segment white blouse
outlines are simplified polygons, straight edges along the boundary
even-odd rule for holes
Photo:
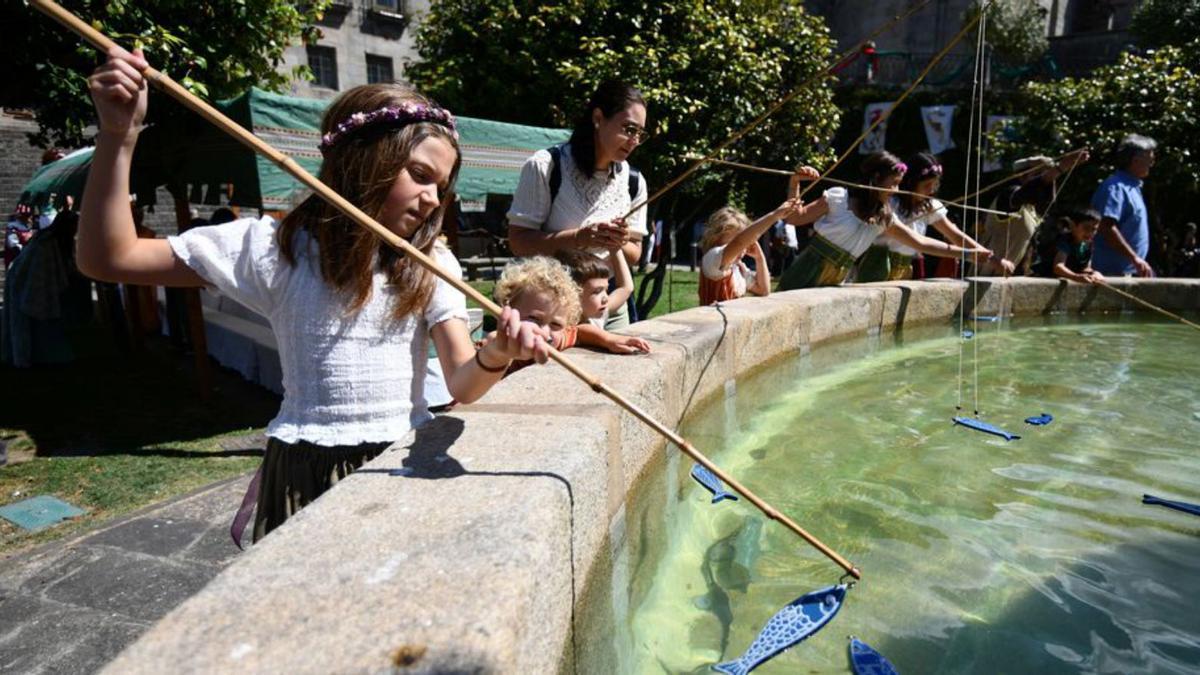
[[[194,228],[167,239],[175,255],[218,290],[266,317],[277,339],[284,390],[280,411],[267,427],[267,435],[291,443],[303,440],[323,446],[346,445],[400,440],[410,429],[432,419],[424,393],[430,328],[452,318],[468,321],[464,296],[440,278],[425,309],[393,322],[389,298],[397,292],[377,271],[371,297],[358,313],[347,315],[343,298],[321,278],[315,243],[302,231],[298,236],[296,266],[282,260],[276,240],[277,225],[270,217],[240,219],[226,224]],[[452,254],[439,242],[432,251],[435,261],[459,278],[462,270]]]
[[[884,223],[873,225],[862,221],[849,206],[849,198],[847,190],[841,187],[834,187],[825,191],[824,195],[829,211],[814,223],[815,231],[829,241],[855,258],[861,256],[883,232],[888,225]],[[893,222],[898,222],[893,214]]]
[[[898,199],[892,198],[892,210],[900,218],[901,222],[920,235],[925,235],[929,226],[947,217],[948,212],[943,203],[936,199],[931,198],[928,210],[916,216],[906,219],[900,215]],[[911,257],[916,255],[917,251],[893,238],[882,235],[876,239],[874,246],[886,246],[893,252]]]
[[[701,262],[701,272],[707,278],[714,281],[720,281],[727,276],[732,276],[733,290],[735,297],[740,298],[746,294],[748,284],[754,273],[739,259],[727,268],[721,268],[721,262],[726,245],[711,247],[703,256]]]
[[[564,144],[560,157],[561,184],[552,204],[549,183],[551,171],[551,154],[545,149],[537,151],[524,164],[511,207],[507,214],[508,222],[515,226],[552,232],[576,228],[586,224],[608,221],[626,215],[635,202],[644,203],[647,197],[647,186],[644,176],[639,173],[636,197],[631,200],[629,192],[629,166],[627,162],[614,163],[609,171],[587,176],[577,170],[568,144]],[[631,215],[627,222],[631,231],[643,236],[647,235],[646,212],[644,206]]]

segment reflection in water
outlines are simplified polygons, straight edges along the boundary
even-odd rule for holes
[[[957,340],[930,339],[874,351],[856,345],[838,347],[854,359],[839,366],[821,366],[820,350],[739,384],[732,418],[723,399],[693,414],[685,430],[718,464],[864,569],[864,581],[848,596],[845,610],[823,633],[757,670],[763,673],[845,673],[845,634],[861,635],[905,673],[1193,673],[1200,670],[1200,574],[1200,518],[1139,504],[1142,493],[1200,502],[1198,359],[1179,360],[1180,345],[1195,338],[1183,326],[1124,323],[1037,326],[1016,331],[988,326],[973,339],[979,346],[979,401],[984,418],[1025,436],[1012,442],[952,427],[957,392]],[[773,613],[799,594],[833,583],[841,572],[781,527],[769,525],[745,502],[710,504],[708,493],[685,476],[691,462],[673,463],[665,508],[660,482],[628,507],[645,521],[636,579],[627,580],[628,612],[614,618],[633,639],[620,670],[636,673],[691,673],[742,652]],[[1048,427],[1026,426],[1020,420],[1046,411],[1056,418]],[[580,663],[580,672],[608,672],[599,659]]]

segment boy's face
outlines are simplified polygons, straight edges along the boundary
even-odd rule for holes
[[[1076,241],[1092,241],[1098,232],[1099,221],[1095,220],[1087,220],[1078,222],[1073,225],[1073,233]]]
[[[567,326],[566,315],[562,308],[557,305],[551,295],[547,292],[534,290],[526,290],[511,301],[510,305],[519,312],[522,321],[529,321],[539,326],[547,328],[551,333],[556,344],[559,340],[562,332]]]
[[[581,303],[583,315],[587,318],[599,318],[603,316],[608,304],[608,279],[595,278],[586,280],[581,284]]]

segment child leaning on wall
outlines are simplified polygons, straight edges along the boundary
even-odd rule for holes
[[[1100,224],[1100,214],[1092,208],[1077,210],[1067,214],[1064,219],[1069,225],[1068,231],[1059,236],[1053,269],[1054,276],[1078,282],[1095,284],[1103,282],[1103,274],[1091,268],[1092,245]]]
[[[555,258],[567,267],[574,282],[580,290],[581,317],[579,322],[581,330],[581,344],[603,348],[613,353],[626,354],[651,351],[649,343],[641,338],[616,334],[603,329],[611,307],[622,307],[632,293],[634,287],[630,270],[624,257],[613,253],[604,260],[584,251],[560,251]],[[609,277],[616,277],[614,290],[609,290]]]
[[[534,256],[514,261],[506,266],[493,292],[496,303],[515,309],[524,320],[546,330],[555,349],[562,351],[578,345],[604,348],[618,353],[649,352],[649,344],[642,339],[612,334],[585,321],[580,323],[583,317],[580,300],[580,288],[572,278],[569,268],[558,260],[545,256]],[[506,372],[511,373],[530,364],[529,360],[515,362]]]

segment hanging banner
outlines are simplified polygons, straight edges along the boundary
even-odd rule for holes
[[[945,151],[956,147],[951,135],[952,122],[956,106],[952,105],[942,105],[938,106],[921,106],[921,113],[930,153],[937,155]]]
[[[885,150],[887,121],[885,121],[868,134],[859,147],[859,154],[865,154]],[[892,108],[894,102],[869,103],[864,110],[863,132],[866,132],[872,125]]]
[[[983,146],[984,150],[984,161],[982,167],[982,172],[993,172],[1004,168],[1000,158],[993,153],[990,148],[990,143],[987,139],[996,133],[1002,132],[1005,139],[1011,139],[1014,129],[1014,122],[1019,118],[1012,116],[988,115]]]

